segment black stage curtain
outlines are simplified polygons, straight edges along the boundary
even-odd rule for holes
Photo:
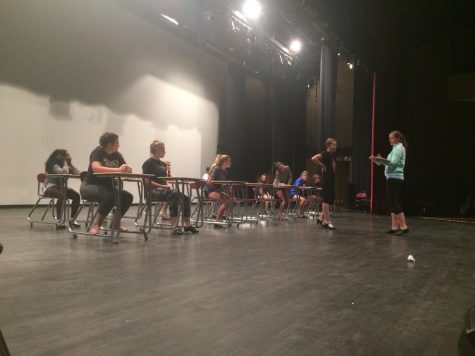
[[[320,93],[319,97],[320,109],[320,119],[321,125],[319,138],[318,147],[324,148],[324,142],[329,137],[335,137],[335,117],[336,95],[337,58],[336,54],[327,42],[322,42],[321,49],[320,81]]]
[[[352,136],[352,177],[353,183],[357,192],[365,190],[369,197],[370,190],[370,167],[371,163],[368,158],[371,153],[371,149],[372,93],[372,75],[360,67],[356,67],[354,81],[354,101],[353,106],[354,114]]]
[[[217,152],[231,155],[233,164],[229,171],[231,179],[254,181],[259,173],[266,172],[271,172],[273,161],[282,161],[290,166],[296,176],[305,166],[305,124],[306,102],[306,82],[291,76],[287,78],[257,78],[248,74],[246,70],[237,64],[228,64],[225,101],[220,117],[218,147]]]

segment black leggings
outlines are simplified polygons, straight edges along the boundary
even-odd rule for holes
[[[389,208],[390,212],[395,214],[399,214],[403,212],[402,205],[402,201],[403,185],[404,181],[399,179],[389,178],[386,183],[386,195]]]
[[[189,218],[191,214],[191,206],[189,197],[181,193],[177,190],[161,189],[153,189],[151,192],[151,197],[152,201],[168,202],[170,210],[170,217],[178,217],[178,210],[182,198],[183,200],[183,215],[185,218]]]
[[[56,204],[57,214],[57,218],[61,219],[63,199],[64,199],[62,191],[59,186],[51,186],[45,190],[44,195],[48,197],[56,198],[57,200]],[[77,192],[72,189],[68,188],[67,190],[66,199],[71,199],[71,217],[74,217],[79,208],[80,202],[80,196]]]
[[[107,187],[100,185],[90,184],[83,182],[80,188],[80,192],[83,199],[97,201],[99,202],[99,208],[98,210],[101,215],[106,216],[111,211],[115,204],[115,196],[114,191]],[[121,216],[123,216],[127,211],[132,203],[133,199],[133,195],[126,191],[122,190],[120,198],[121,200]]]

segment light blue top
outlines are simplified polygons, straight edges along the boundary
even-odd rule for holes
[[[404,180],[404,171],[406,155],[406,151],[402,143],[398,143],[393,145],[392,151],[390,153],[387,158],[390,162],[385,164],[385,172],[386,180],[390,178]]]

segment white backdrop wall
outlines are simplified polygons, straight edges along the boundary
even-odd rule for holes
[[[172,162],[172,170],[174,175],[199,177],[216,155],[219,116],[224,84],[225,64],[219,60],[107,0],[84,0],[0,1],[0,105],[0,162],[1,166],[0,205],[32,204],[36,195],[36,174],[44,170],[44,161],[55,148],[67,148],[72,155],[74,164],[81,170],[87,169],[89,153],[98,145],[99,136],[106,131],[116,132],[120,137],[120,150],[135,172],[141,172],[141,165],[149,155],[149,145],[154,138],[166,142],[166,159]],[[79,188],[79,182],[71,182],[73,188]]]

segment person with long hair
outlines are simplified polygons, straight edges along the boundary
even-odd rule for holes
[[[189,232],[195,234],[199,232],[191,223],[191,205],[190,198],[177,190],[168,185],[166,180],[158,177],[167,177],[171,175],[170,166],[170,162],[162,160],[166,153],[165,144],[158,140],[154,140],[150,146],[150,151],[151,157],[143,163],[142,168],[144,174],[153,174],[154,176],[150,182],[152,189],[150,193],[152,201],[160,201],[168,203],[170,214],[171,223],[173,228],[172,235],[180,235],[185,232]],[[183,218],[184,228],[178,227],[178,215],[180,203],[183,203]]]
[[[274,165],[274,181],[273,183],[276,188],[276,196],[280,199],[279,212],[279,220],[285,220],[284,211],[288,204],[288,198],[286,189],[279,188],[278,186],[285,185],[292,185],[293,176],[289,166],[285,165],[281,162],[276,162]]]
[[[386,189],[386,195],[387,201],[391,215],[391,228],[385,232],[399,236],[410,232],[407,226],[404,213],[402,203],[404,176],[404,172],[406,156],[406,150],[408,145],[405,136],[398,130],[390,132],[389,137],[389,142],[392,146],[392,149],[385,161],[380,155],[376,156],[370,156],[370,158],[376,165],[385,165]]]
[[[231,165],[231,156],[223,154],[218,154],[215,159],[215,160],[210,169],[209,174],[208,180],[203,190],[206,197],[211,200],[219,202],[219,206],[216,213],[216,222],[220,222],[222,219],[224,214],[228,207],[229,203],[229,197],[226,193],[222,192],[220,187],[212,182],[217,181],[222,181],[227,179],[227,170]],[[225,228],[220,224],[215,224],[214,227],[217,228]]]
[[[312,157],[312,162],[320,166],[322,174],[322,189],[321,193],[322,201],[322,211],[319,218],[317,218],[317,223],[326,229],[334,230],[336,229],[330,219],[330,206],[334,204],[335,198],[335,179],[336,165],[335,154],[337,147],[337,141],[333,138],[328,138],[325,143],[326,145],[326,150]]]
[[[270,211],[270,204],[272,200],[273,199],[271,194],[270,193],[269,188],[265,187],[257,187],[255,190],[255,194],[256,198],[262,201],[264,201],[265,207],[265,212],[267,215]],[[269,184],[268,179],[267,173],[263,173],[258,176],[257,183],[264,184]]]
[[[71,212],[70,216],[71,218],[75,216],[79,208],[80,202],[80,195],[74,190],[67,187],[66,196],[63,195],[60,178],[48,177],[45,179],[44,196],[55,198],[57,199],[56,206],[56,218],[61,220],[62,216],[62,208],[64,203],[64,199],[71,199]],[[50,155],[45,163],[45,173],[50,174],[80,174],[79,170],[73,165],[71,156],[66,149],[55,149]],[[68,224],[72,227],[79,227],[80,225],[74,221],[70,220]],[[58,225],[59,228],[65,228],[65,225]]]
[[[99,205],[95,220],[91,226],[90,231],[91,235],[96,235],[100,233],[101,226],[105,218],[113,208],[116,202],[114,191],[111,178],[99,177],[94,175],[94,173],[132,173],[132,169],[125,161],[121,153],[117,152],[120,146],[119,141],[119,136],[114,133],[107,132],[102,135],[99,140],[99,146],[94,149],[90,155],[90,163],[88,169],[88,173],[81,185],[80,192],[83,198],[85,199],[98,201]],[[132,203],[133,199],[132,194],[124,190],[121,190],[120,203],[121,209],[120,213],[122,217],[127,211]],[[124,232],[128,231],[125,227],[119,226],[118,219],[112,222],[111,227]]]

